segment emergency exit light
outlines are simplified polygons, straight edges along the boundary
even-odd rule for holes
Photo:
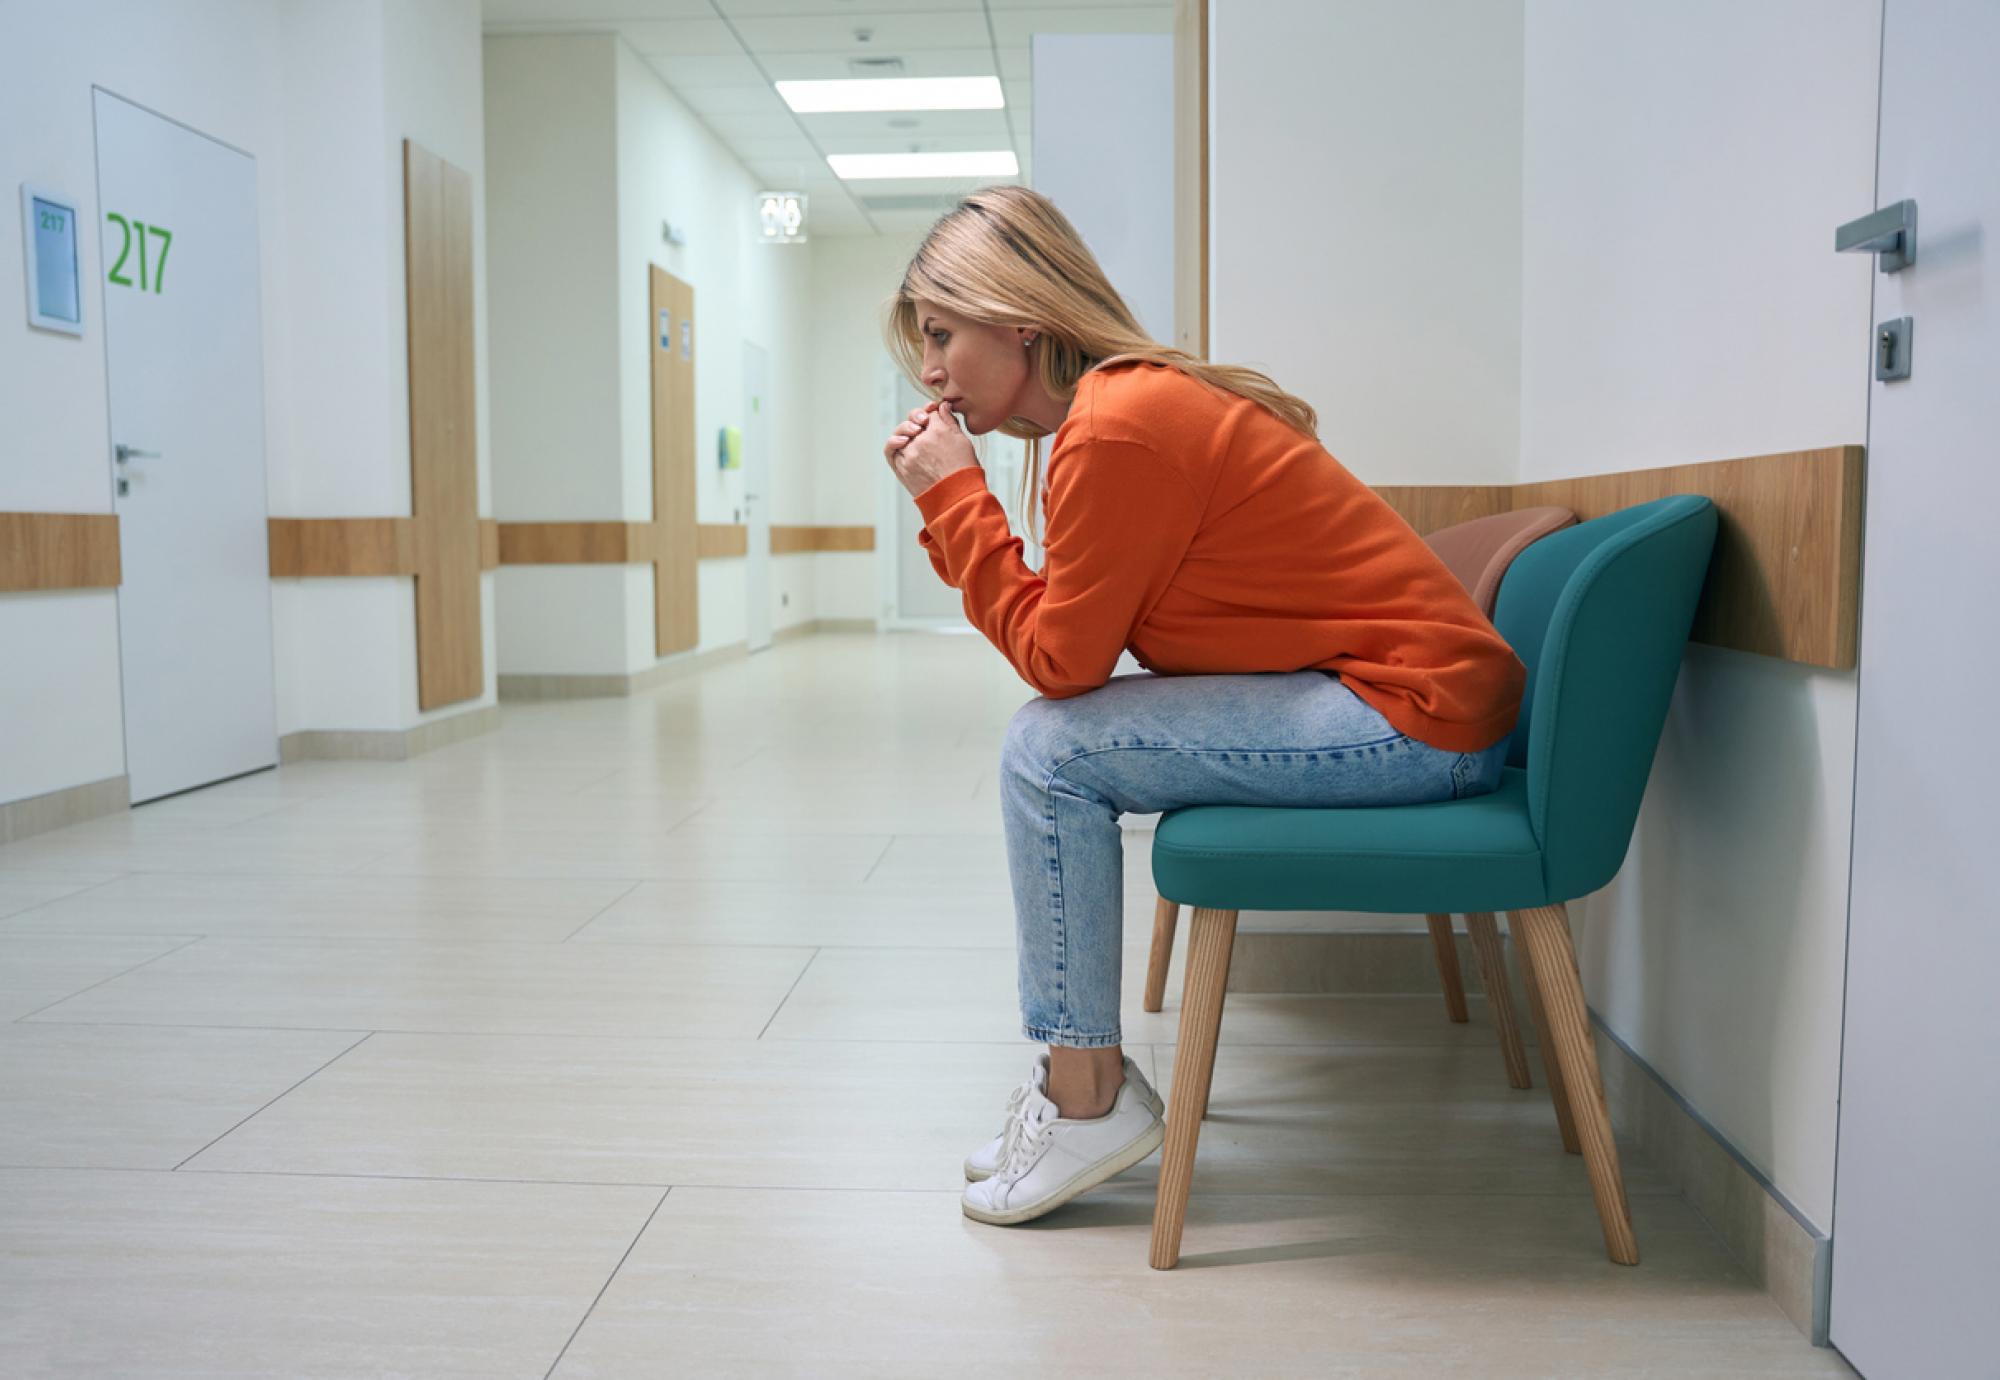
[[[761,241],[769,243],[801,243],[807,240],[806,224],[807,196],[803,193],[788,191],[765,191],[757,194]]]

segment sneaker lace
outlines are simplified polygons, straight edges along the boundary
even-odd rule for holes
[[[1012,1180],[1026,1173],[1033,1165],[1042,1131],[1060,1116],[1055,1104],[1030,1088],[1029,1093],[1008,1123],[1002,1160],[998,1173],[1003,1180]]]

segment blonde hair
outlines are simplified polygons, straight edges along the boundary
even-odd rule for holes
[[[885,334],[889,352],[920,390],[924,349],[916,303],[921,298],[973,321],[1009,327],[1032,327],[1040,333],[1029,355],[1042,387],[1056,400],[1072,399],[1085,373],[1130,361],[1168,364],[1208,385],[1258,402],[1300,432],[1317,440],[1317,416],[1311,405],[1279,388],[1268,376],[1248,368],[1211,363],[1150,338],[1113,287],[1076,230],[1048,198],[1028,188],[1001,184],[971,193],[935,224],[915,254],[887,311]],[[1028,443],[1021,504],[1029,532],[1035,532],[1041,483],[1043,427],[1016,415],[996,429]]]

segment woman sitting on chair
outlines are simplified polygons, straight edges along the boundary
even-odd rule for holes
[[[1037,192],[1006,185],[971,194],[935,225],[916,254],[889,309],[889,348],[934,400],[896,428],[884,455],[926,522],[920,541],[974,623],[1039,695],[1016,714],[1006,734],[1000,769],[1025,1037],[1050,1048],[1010,1099],[1002,1133],[966,1160],[965,1215],[1010,1225],[1041,1216],[1150,1155],[1163,1139],[1162,1102],[1120,1046],[1123,895],[1120,816],[1202,805],[1357,807],[1428,803],[1487,793],[1498,785],[1525,684],[1525,667],[1419,535],[1317,442],[1315,411],[1252,369],[1208,363],[1148,338],[1063,214]],[[1030,571],[967,436],[998,432],[1030,442],[1022,505],[1032,532],[1040,497],[1046,526],[1043,571]],[[1126,648],[1151,674],[1112,677]],[[1053,435],[1044,496],[1039,439]]]

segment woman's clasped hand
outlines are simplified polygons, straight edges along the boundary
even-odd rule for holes
[[[899,481],[914,498],[956,470],[981,468],[972,445],[950,403],[938,399],[912,411],[886,442],[884,456]]]

